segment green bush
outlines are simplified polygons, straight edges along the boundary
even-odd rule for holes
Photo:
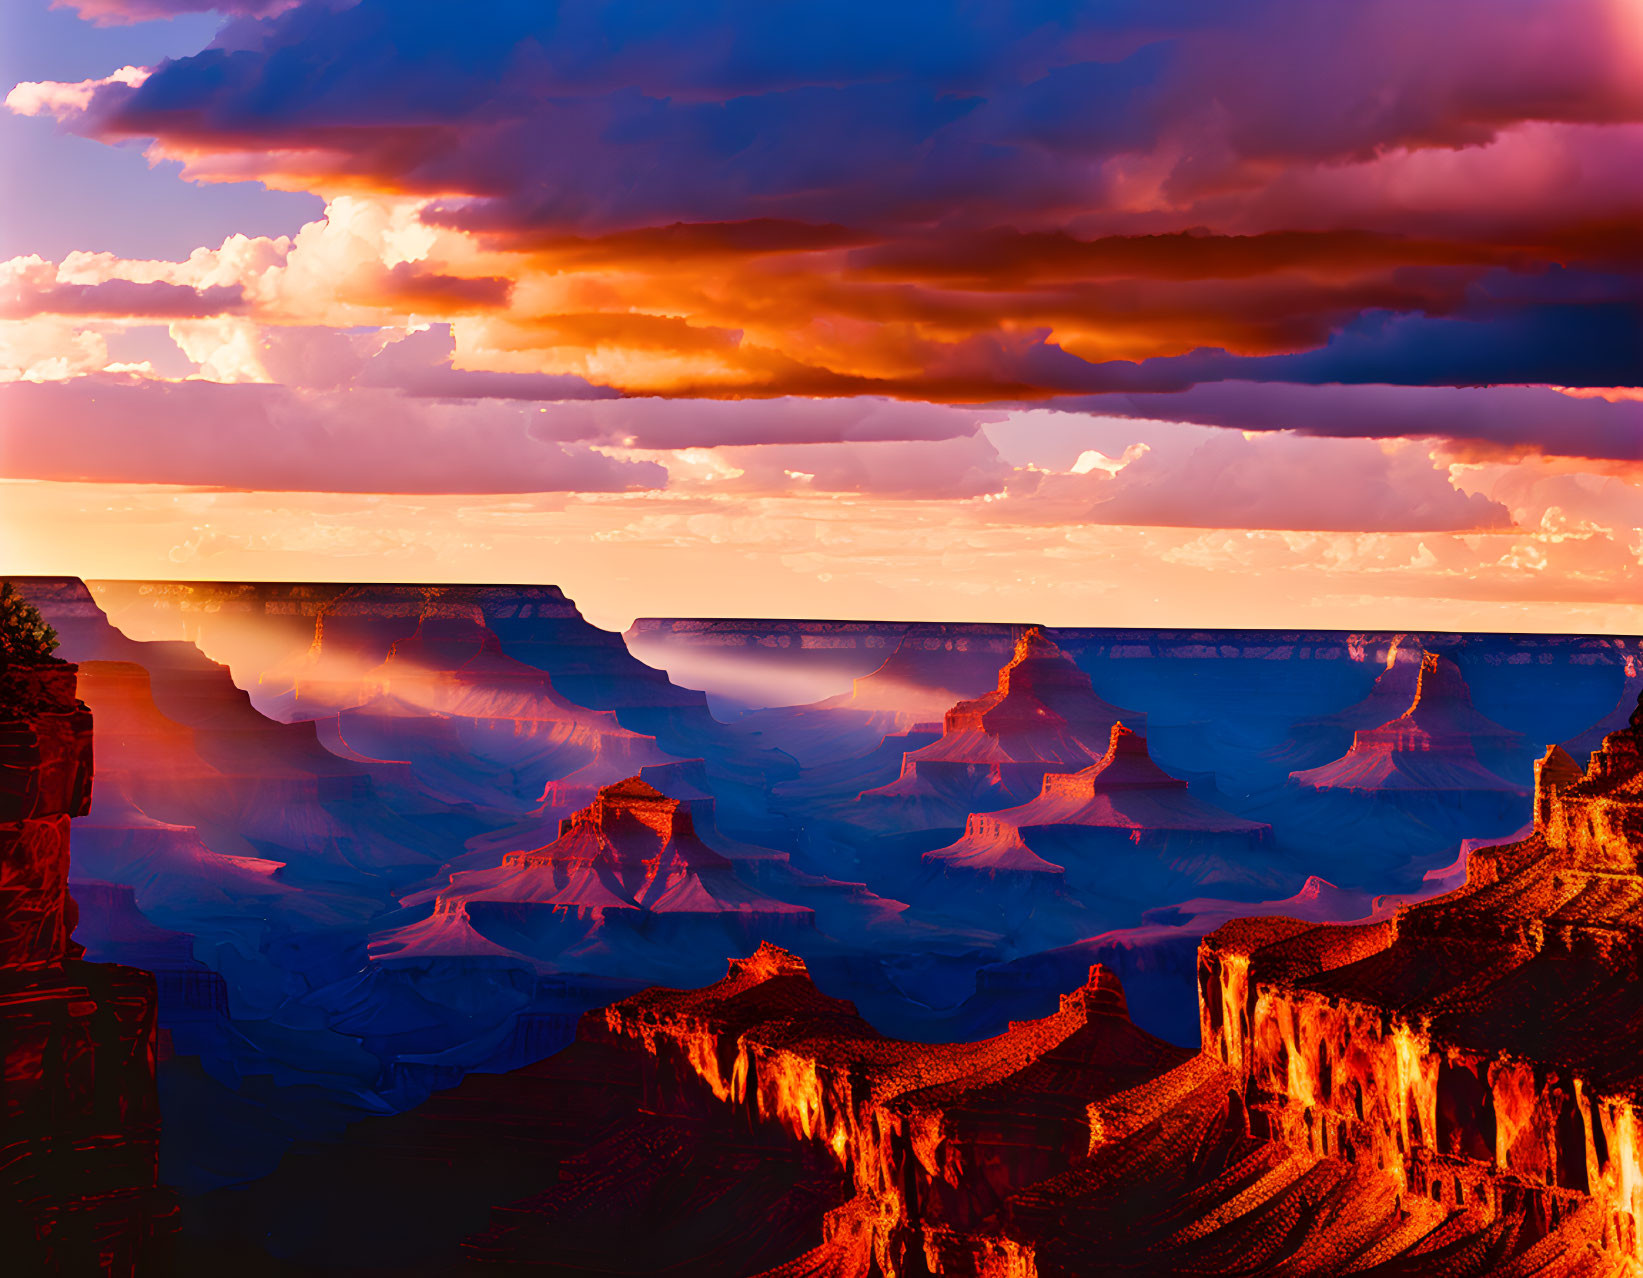
[[[49,661],[58,642],[57,633],[44,619],[36,607],[23,597],[10,581],[0,583],[0,664],[17,665],[38,665]]]

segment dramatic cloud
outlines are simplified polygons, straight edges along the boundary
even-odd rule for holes
[[[65,282],[56,268],[35,255],[0,263],[0,317],[18,319],[41,315],[114,317],[128,319],[196,318],[242,310],[245,302],[239,285],[214,285],[203,289],[159,280],[140,282],[116,278],[93,283]]]
[[[1636,623],[1643,458],[1643,18],[1636,0],[1248,0],[828,3],[365,0],[64,0],[82,19],[113,26],[211,10],[223,18],[210,47],[169,59],[131,44],[76,81],[36,79],[9,88],[17,126],[138,147],[193,182],[256,182],[322,196],[325,215],[275,235],[231,235],[177,259],[86,251],[0,263],[0,454],[9,494],[168,484],[122,507],[135,522],[185,508],[197,526],[156,552],[215,573],[388,551],[365,510],[392,507],[395,532],[425,571],[499,573],[555,544],[602,589],[656,590],[655,576],[723,577],[721,546],[748,552],[747,608],[975,615],[1053,596],[1090,619],[1230,621],[1271,600],[1333,625],[1462,618],[1467,600],[1503,626],[1584,606],[1591,624]],[[305,495],[277,498],[175,496],[176,484]]]
[[[983,433],[1014,469],[1007,493],[993,507],[995,517],[1044,524],[1099,524],[1337,532],[1491,531],[1512,527],[1514,514],[1508,504],[1482,493],[1483,483],[1457,481],[1447,458],[1435,459],[1430,445],[1360,439],[1315,438],[1286,431],[1248,433],[1156,420],[1129,420],[1034,410],[983,427]]]
[[[1264,0],[1230,9],[1201,0],[1069,10],[1063,4],[916,0],[895,6],[810,1],[773,8],[743,0],[681,7],[654,0],[625,5],[618,23],[598,0],[453,8],[433,0],[363,0],[355,4],[308,3],[202,54],[162,66],[145,85],[100,87],[86,126],[107,133],[154,135],[199,152],[288,152],[305,178],[371,179],[399,190],[478,197],[472,219],[510,227],[605,229],[759,216],[879,226],[928,222],[932,212],[1005,221],[1071,207],[1146,210],[1261,187],[1275,166],[1364,161],[1392,149],[1478,147],[1521,122],[1628,123],[1643,117],[1625,5],[1606,0],[1465,0],[1441,6],[1395,0],[1324,9],[1305,0]]]
[[[1481,495],[1459,492],[1423,451],[1413,447],[1387,449],[1370,442],[1248,437],[1225,431],[1204,440],[1183,457],[1152,449],[1108,478],[1099,479],[1091,518],[1104,523],[1288,530],[1413,532],[1501,529],[1512,523],[1506,506]]]
[[[596,0],[454,8],[428,0],[315,0],[297,5],[252,4],[199,54],[78,84],[19,84],[10,103],[104,140],[145,138],[199,179],[262,181],[326,194],[329,214],[285,246],[283,260],[241,273],[252,316],[264,322],[356,325],[459,318],[465,368],[570,374],[644,395],[881,395],[968,402],[1109,390],[1167,390],[1211,380],[1617,385],[1634,379],[1643,194],[1643,45],[1632,0],[1370,0],[1350,6],[1263,0],[1231,8],[1198,0],[1076,8],[1049,3],[789,4],[777,11],[743,0],[684,7],[643,0],[612,13]],[[160,0],[102,1],[94,16],[140,16]]]

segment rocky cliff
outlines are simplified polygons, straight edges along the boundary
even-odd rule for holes
[[[1014,1191],[1073,1166],[1088,1149],[1088,1103],[1164,1073],[1190,1055],[1134,1028],[1128,1018],[1122,988],[1100,968],[1049,1017],[1013,1025],[1003,1036],[972,1043],[925,1045],[885,1038],[858,1016],[853,1006],[817,992],[802,961],[768,944],[746,959],[733,961],[724,980],[698,991],[651,990],[605,1010],[603,1033],[638,1050],[647,1106],[666,1112],[699,1112],[727,1106],[751,1125],[823,1152],[843,1171],[854,1197],[826,1217],[818,1247],[790,1272],[923,1273],[926,1239],[972,1228],[993,1216]]]
[[[1380,1168],[1400,1193],[1491,1222],[1516,1219],[1621,1263],[1636,1264],[1643,1183],[1637,1178],[1640,1071],[1635,1036],[1643,1016],[1637,973],[1643,941],[1643,711],[1607,738],[1584,769],[1557,746],[1538,765],[1534,833],[1522,842],[1472,851],[1465,887],[1447,896],[1402,909],[1389,919],[1356,927],[1312,928],[1286,919],[1232,924],[1208,938],[1199,960],[1205,1047],[1237,1074],[1254,1130],[1295,1148]]]
[[[175,1202],[157,1183],[158,1107],[155,1086],[155,983],[151,973],[124,966],[86,962],[71,938],[77,914],[68,890],[70,819],[86,812],[92,795],[91,713],[75,697],[75,666],[0,667],[0,1080],[0,1252],[10,1273],[131,1275],[159,1271],[175,1226]]]

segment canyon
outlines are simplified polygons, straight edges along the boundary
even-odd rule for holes
[[[1356,925],[1274,916],[1228,921],[1202,940],[1198,961],[1202,1049],[1175,1048],[1132,1025],[1120,980],[1101,964],[1048,1015],[979,1042],[927,1046],[887,1038],[815,985],[800,958],[767,943],[702,990],[651,990],[584,1017],[578,1043],[620,1048],[634,1064],[647,1112],[724,1119],[834,1160],[839,1203],[817,1214],[818,1242],[767,1274],[1024,1276],[1142,1273],[1587,1275],[1635,1273],[1640,1262],[1636,1044],[1638,905],[1643,893],[1643,706],[1630,726],[1609,734],[1584,768],[1554,745],[1538,765],[1534,832],[1519,842],[1473,850],[1460,889]],[[469,1245],[496,1247],[494,1227]],[[546,1211],[546,1197],[513,1212]]]
[[[1632,837],[1621,803],[1642,650],[1635,639],[1565,636],[1057,630],[950,623],[639,621],[625,639],[590,625],[554,587],[33,580],[18,583],[56,629],[96,728],[97,781],[72,809],[78,944],[88,958],[152,973],[155,1238],[175,1236],[177,1273],[476,1272],[549,1263],[560,1272],[815,1274],[1222,1272],[1232,1253],[1312,1272],[1530,1272],[1532,1258],[1569,1243],[1597,1268],[1625,1258],[1623,1081],[1555,1050],[1566,1036],[1595,1052],[1630,1006],[1595,974],[1625,951],[1615,866],[1581,862]],[[1450,1023],[1462,1008],[1482,1019],[1497,974],[1505,1018],[1584,999],[1591,1014],[1544,1030]],[[1408,1121],[1390,1119],[1392,1092],[1356,1100],[1343,1069],[1409,1075]],[[1585,1190],[1576,1185],[1572,1111],[1586,1124]],[[1580,1192],[1606,1203],[1607,1233],[1589,1227]],[[1554,889],[1524,872],[1558,847]],[[1559,902],[1577,873],[1592,875],[1578,907]],[[1566,935],[1573,966],[1545,967]]]

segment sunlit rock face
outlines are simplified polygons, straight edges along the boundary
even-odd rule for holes
[[[152,974],[129,967],[83,961],[84,948],[70,940],[77,914],[68,892],[70,819],[86,812],[92,793],[92,717],[75,696],[75,667],[59,662],[33,667],[0,667],[0,1082],[0,1251],[9,1272],[120,1275],[161,1271],[175,1224],[175,1202],[157,1183],[158,1106],[155,1090],[155,986]]]
[[[1112,706],[1094,693],[1089,678],[1036,626],[1019,638],[1012,658],[1000,672],[996,688],[982,698],[958,702],[946,710],[940,739],[905,755],[899,779],[861,794],[862,804],[884,808],[893,820],[927,825],[960,824],[970,811],[990,810],[1025,801],[1040,790],[1047,774],[1078,771],[1096,762],[1107,745],[1111,727],[1122,718],[1144,724],[1144,716]]]
[[[752,945],[760,936],[781,936],[814,928],[814,910],[770,897],[737,876],[733,861],[710,847],[697,835],[689,806],[635,777],[601,789],[591,804],[561,822],[558,838],[542,848],[508,854],[497,869],[457,872],[435,898],[429,919],[378,936],[372,943],[373,956],[400,961],[455,952],[530,954],[565,968],[590,961],[605,973],[655,969],[656,950],[674,943],[686,946],[685,961],[707,938],[699,933],[710,927],[718,939]]]
[[[973,1043],[925,1046],[883,1037],[857,1015],[851,1005],[818,993],[799,959],[768,944],[731,967],[719,983],[696,991],[651,990],[605,1010],[605,1032],[642,1050],[647,1107],[704,1112],[728,1105],[756,1129],[776,1133],[829,1153],[846,1175],[855,1197],[827,1217],[820,1246],[791,1272],[924,1274],[926,1239],[987,1221],[1014,1190],[1066,1170],[1086,1153],[1090,1142],[1089,1103],[1165,1073],[1190,1055],[1136,1029],[1128,1019],[1122,987],[1100,968],[1048,1018],[1015,1024],[1002,1036]]]
[[[1526,1216],[1543,1230],[1566,1226],[1580,1242],[1628,1262],[1642,1260],[1636,1223],[1643,1201],[1637,1146],[1638,1060],[1634,1029],[1643,1019],[1637,972],[1643,945],[1643,755],[1639,714],[1628,728],[1609,735],[1584,770],[1556,746],[1538,766],[1535,833],[1523,843],[1473,850],[1465,888],[1363,927],[1315,928],[1284,919],[1231,924],[1207,939],[1199,963],[1205,1048],[1238,1075],[1254,1129],[1293,1147],[1383,1169],[1404,1194],[1492,1219]]]

